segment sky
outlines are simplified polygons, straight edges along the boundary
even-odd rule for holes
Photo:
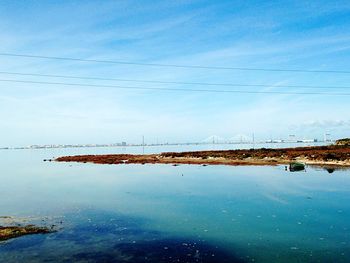
[[[83,61],[45,59],[0,55],[0,147],[46,144],[112,143],[124,141],[132,143],[140,143],[144,134],[147,143],[201,141],[210,136],[215,135],[225,138],[235,137],[239,134],[250,136],[254,133],[256,139],[285,138],[292,134],[299,138],[323,138],[323,133],[330,133],[332,138],[350,137],[350,95],[316,95],[304,94],[309,92],[350,93],[350,74],[282,71],[266,71],[145,66],[128,64],[98,63]],[[0,53],[73,58],[173,65],[191,65],[215,67],[312,70],[335,71],[350,71],[350,1],[180,1],[63,1],[4,1],[0,2]],[[263,85],[263,87],[207,86],[196,84],[172,84],[144,82],[138,80],[176,82]],[[129,81],[80,79],[16,75],[8,73],[21,73],[121,79]],[[228,90],[262,92],[295,92],[300,94],[197,92],[192,89]],[[110,86],[135,87],[165,89],[169,88],[180,89],[185,91],[126,89]],[[84,84],[91,86],[77,86],[57,84],[29,83],[27,81]],[[293,85],[324,87],[320,88],[298,88],[284,87]]]

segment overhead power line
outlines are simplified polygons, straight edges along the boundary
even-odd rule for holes
[[[62,78],[71,79],[91,80],[110,81],[132,82],[141,83],[167,84],[186,85],[192,85],[211,86],[244,87],[262,87],[285,88],[294,88],[317,89],[350,89],[350,86],[331,86],[297,85],[279,85],[257,84],[250,84],[228,83],[219,83],[197,82],[192,82],[172,81],[150,80],[131,79],[115,78],[91,77],[79,76],[67,75],[45,74],[29,73],[0,71],[0,74],[5,75],[31,76],[36,77]]]
[[[33,81],[23,80],[1,79],[0,78],[0,82],[20,83],[31,84],[57,85],[66,86],[90,87],[107,88],[125,89],[136,90],[142,90],[165,91],[170,91],[193,92],[197,92],[220,93],[230,93],[253,94],[278,94],[301,95],[322,95],[333,96],[350,96],[350,93],[342,93],[336,92],[338,93],[328,92],[295,92],[273,91],[257,91],[235,90],[199,89],[172,88],[164,88],[142,87],[125,86],[109,85],[85,84],[74,83],[56,82]]]
[[[218,70],[228,70],[251,71],[274,72],[283,72],[306,73],[329,73],[346,74],[350,74],[350,71],[342,70],[318,70],[296,69],[270,68],[261,68],[239,67],[235,67],[213,66],[191,65],[170,64],[154,63],[134,62],[130,61],[110,60],[103,60],[89,59],[66,57],[36,55],[22,54],[12,53],[0,53],[0,56],[15,57],[20,57],[36,59],[64,60],[68,61],[89,62],[98,63],[127,65],[144,66],[158,67],[179,68],[205,69]]]

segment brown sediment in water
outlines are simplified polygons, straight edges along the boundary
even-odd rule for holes
[[[209,165],[271,165],[286,164],[295,161],[297,161],[312,165],[343,166],[350,166],[350,146],[342,145],[332,145],[328,146],[317,146],[307,147],[285,148],[272,149],[272,148],[229,150],[201,151],[185,152],[169,152],[158,154],[137,155],[133,154],[122,154],[90,155],[65,156],[57,158],[56,161],[61,162],[77,162],[103,164],[186,164]]]
[[[37,234],[45,234],[54,232],[54,230],[50,228],[44,227],[40,227],[32,225],[27,225],[23,226],[0,226],[0,241],[2,241],[22,236],[26,235]]]

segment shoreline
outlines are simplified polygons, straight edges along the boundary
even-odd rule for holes
[[[54,161],[61,162],[73,162],[103,164],[165,164],[178,165],[182,164],[201,165],[225,165],[238,166],[281,165],[285,165],[294,162],[300,162],[308,165],[338,167],[350,167],[350,146],[338,145],[332,145],[328,146],[320,146],[270,149],[266,148],[243,150],[224,150],[204,151],[182,152],[169,152],[157,154],[115,154],[93,155],[86,155],[64,156],[54,159]],[[46,161],[53,161],[51,160],[43,160]]]
[[[31,235],[44,234],[48,234],[52,233],[57,232],[56,224],[52,224],[49,226],[41,224],[46,220],[39,218],[36,220],[32,220],[34,219],[30,217],[26,218],[21,218],[10,216],[0,216],[0,243],[11,239],[18,238],[24,236]],[[41,223],[35,222],[33,221],[38,221],[40,219]]]
[[[38,234],[47,234],[55,232],[53,229],[50,229],[46,227],[40,227],[32,225],[28,225],[24,226],[0,226],[0,242],[15,238],[17,238],[22,236]]]

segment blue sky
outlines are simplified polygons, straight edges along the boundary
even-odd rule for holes
[[[151,63],[235,67],[322,70],[350,70],[350,2],[344,1],[223,1],[0,1],[0,53],[11,53]],[[256,138],[287,138],[289,134],[295,134],[299,137],[322,138],[324,132],[330,132],[334,138],[350,136],[350,96],[312,96],[308,95],[209,93],[132,90],[101,87],[87,87],[0,82],[0,146],[12,146],[33,144],[78,143],[140,142],[142,134],[146,136],[148,142],[199,141],[213,134],[227,138],[240,134],[255,134]],[[287,88],[282,85],[350,86],[350,74],[241,71],[204,69],[151,67],[0,56],[0,72],[13,72],[143,80],[222,83],[262,84],[268,87],[203,87],[199,85],[174,85],[112,81],[82,80],[42,77],[19,76],[0,74],[0,79],[39,81],[166,88],[213,89],[227,89],[259,91],[324,92],[339,92],[350,93],[349,89],[313,89]]]

